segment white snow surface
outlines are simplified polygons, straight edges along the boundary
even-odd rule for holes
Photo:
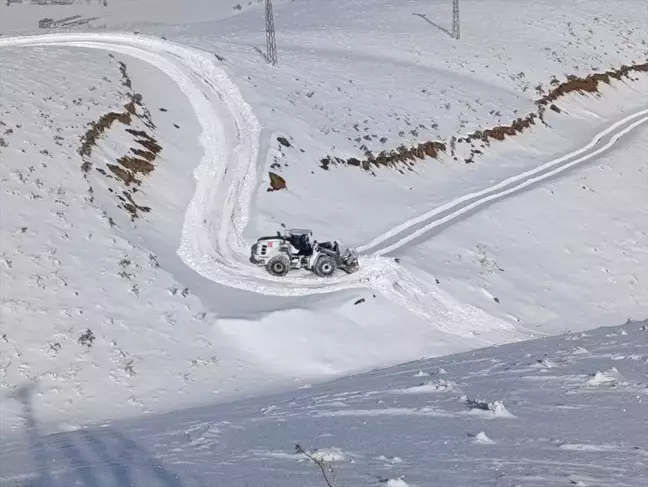
[[[362,158],[363,151],[449,138],[510,121],[533,110],[537,85],[547,88],[552,76],[583,75],[646,60],[648,9],[645,2],[525,2],[525,8],[512,12],[509,1],[462,2],[462,41],[454,42],[442,30],[452,2],[388,1],[275,2],[280,66],[269,67],[252,47],[264,45],[262,6],[195,0],[189,2],[132,0],[99,5],[0,5],[0,115],[2,199],[0,385],[3,395],[0,427],[5,431],[59,431],[108,420],[166,412],[310,384],[324,379],[418,359],[643,318],[648,314],[648,138],[648,75],[640,74],[602,86],[598,95],[571,95],[556,101],[561,113],[546,111],[545,122],[503,142],[494,142],[468,165],[465,150],[418,162],[410,169],[319,166],[325,155]],[[123,62],[138,94],[155,125],[152,130],[163,151],[134,198],[152,210],[133,222],[117,205],[122,185],[93,171],[84,178],[77,147],[88,123],[128,102],[118,62]],[[302,272],[277,280],[247,262],[249,243],[259,235],[276,230],[278,222],[313,228],[320,239],[336,238],[363,251],[360,273],[322,281]],[[456,417],[438,405],[342,408],[342,400],[315,415],[335,422],[379,415],[408,422]],[[134,137],[117,123],[98,141],[90,160],[97,169],[131,151]],[[79,13],[123,32],[98,32],[95,25],[68,27],[65,33],[33,35],[38,19]],[[460,394],[461,384],[445,376],[394,388],[415,402],[422,395]],[[474,420],[517,421],[517,411],[494,397],[491,409],[473,409]],[[150,469],[163,485],[203,485],[208,465],[192,479],[165,477],[157,453]],[[591,372],[590,387],[625,382],[608,366]],[[427,480],[394,473],[380,479],[389,485],[425,485]],[[474,426],[469,442],[503,444],[490,430]],[[275,171],[287,180],[287,190],[267,192],[267,171]],[[135,117],[131,129],[150,130],[143,117]],[[206,436],[220,437],[221,426],[210,425]],[[116,480],[109,486],[128,483],[128,468]],[[281,146],[276,137],[286,137],[292,146]],[[292,455],[278,446],[270,454]],[[6,479],[22,479],[29,468]],[[356,461],[353,448],[343,458]]]
[[[94,428],[42,436],[30,409],[32,394],[27,388],[19,394],[27,417],[34,421],[28,437],[7,436],[0,448],[0,485],[98,485],[107,487],[151,485],[192,487],[213,485],[244,486],[248,485],[317,486],[329,485],[365,486],[494,485],[498,486],[527,485],[646,486],[648,451],[646,404],[648,400],[648,323],[635,323],[507,345],[423,361],[417,361],[300,390],[163,415],[107,423]],[[417,394],[401,393],[421,384],[420,370],[434,376],[443,368],[443,378],[458,384],[456,389]],[[618,380],[591,381],[592,376],[609,370]],[[556,364],[550,369],[536,366],[545,360]]]

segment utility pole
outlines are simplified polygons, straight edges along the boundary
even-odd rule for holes
[[[277,64],[277,56],[275,32],[273,13],[272,2],[271,0],[265,0],[266,35],[267,46],[266,51],[266,58],[273,66]]]
[[[460,37],[460,25],[459,4],[459,0],[453,0],[453,17],[452,30],[453,38],[458,40]]]

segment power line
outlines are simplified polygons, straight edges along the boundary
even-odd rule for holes
[[[272,2],[271,0],[265,0],[266,35],[266,41],[267,45],[266,50],[266,57],[269,63],[273,65],[277,65],[277,54],[275,32]]]

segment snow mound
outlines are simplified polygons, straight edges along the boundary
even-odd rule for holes
[[[448,381],[441,379],[439,380],[426,382],[419,385],[397,390],[393,393],[406,394],[420,394],[440,392],[451,392],[457,390],[456,385],[453,381]]]
[[[399,464],[403,463],[403,459],[397,456],[391,457],[383,455],[381,455],[376,458],[379,460],[386,462],[390,464]]]
[[[532,365],[532,367],[537,368],[544,369],[548,369],[552,368],[559,367],[559,364],[552,360],[548,358],[542,358],[544,359],[539,359],[536,363]]]
[[[490,402],[479,400],[467,399],[466,402],[469,408],[468,414],[480,416],[491,419],[500,418],[515,419],[517,417],[508,411],[504,405],[503,402],[498,400]]]
[[[490,438],[482,431],[479,432],[479,433],[475,435],[470,435],[473,436],[473,443],[477,444],[486,445],[490,445],[495,444],[495,441]]]
[[[398,478],[394,479],[388,479],[385,484],[388,487],[410,487],[411,485],[406,482],[401,478]]]
[[[623,376],[621,375],[616,367],[611,368],[604,371],[605,372],[598,371],[588,377],[586,383],[591,386],[612,385],[610,386],[618,385],[624,382]]]

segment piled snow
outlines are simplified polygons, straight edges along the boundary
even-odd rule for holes
[[[5,433],[0,451],[0,485],[74,485],[77,480],[106,487],[150,485],[193,487],[208,485],[280,485],[284,486],[325,485],[324,473],[333,485],[482,485],[490,482],[499,485],[611,485],[644,486],[648,480],[645,467],[648,454],[646,403],[648,399],[648,334],[639,323],[630,323],[618,328],[602,328],[586,334],[566,335],[411,363],[282,394],[246,399],[238,402],[125,421],[119,421],[96,428],[47,436],[40,435],[41,424],[34,417],[27,448],[19,443],[24,439]],[[503,403],[515,416],[490,417],[466,413],[466,399],[451,391],[445,394],[392,394],[417,384],[416,371],[428,371],[433,377],[440,368],[448,372],[443,376],[459,385],[468,396],[482,398],[496,410]],[[615,367],[628,383],[625,388],[593,387],[586,383],[587,375]],[[557,364],[550,376],[533,365],[545,357]],[[644,360],[612,360],[611,355],[628,355],[643,352]],[[444,415],[417,415],[422,409],[435,409]],[[27,417],[30,397],[27,392],[23,399]],[[574,354],[574,345],[589,352]],[[402,414],[388,413],[398,408]]]
[[[481,431],[476,435],[474,436],[473,443],[478,444],[487,445],[491,445],[496,443],[491,439],[482,431]]]
[[[616,367],[610,369],[603,372],[598,371],[594,374],[587,380],[587,384],[594,386],[597,386],[601,385],[606,386],[616,386],[623,383],[623,378],[620,374]]]
[[[385,484],[388,487],[410,487],[410,484],[406,483],[403,479],[399,478],[395,479],[388,479]]]
[[[493,419],[500,418],[505,418],[512,419],[517,417],[509,412],[501,401],[488,402],[478,401],[469,401],[470,410],[469,414],[480,416]]]

